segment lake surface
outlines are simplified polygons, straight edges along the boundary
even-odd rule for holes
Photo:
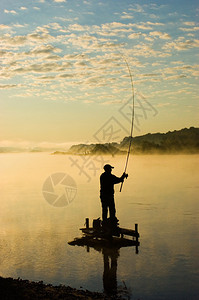
[[[87,251],[85,247],[69,246],[68,242],[81,235],[79,228],[83,227],[86,216],[91,219],[101,217],[101,208],[99,198],[99,177],[102,171],[103,159],[115,166],[114,174],[120,176],[123,171],[125,160],[125,156],[96,158],[67,156],[63,155],[50,155],[46,153],[18,153],[14,154],[0,154],[0,263],[1,267],[0,276],[27,279],[37,281],[42,280],[46,283],[69,285],[73,287],[87,289],[94,291],[102,291],[107,288],[107,276],[109,276],[109,285],[115,285],[117,280],[117,289],[134,299],[180,299],[199,299],[199,168],[199,155],[162,155],[131,156],[128,169],[129,177],[125,182],[121,194],[117,185],[115,189],[117,216],[120,221],[120,226],[131,229],[137,222],[140,235],[140,241],[139,254],[135,253],[135,247],[122,248],[118,251],[108,252],[104,250],[101,252],[91,248]],[[52,187],[56,189],[55,194],[63,195],[63,186],[49,185],[62,176],[65,180],[67,189],[66,198],[54,199]]]

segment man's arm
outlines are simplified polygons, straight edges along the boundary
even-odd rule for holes
[[[124,180],[124,178],[127,178],[128,176],[129,175],[124,172],[121,177],[118,177],[114,175],[113,176],[114,181],[113,179],[114,183],[115,184],[125,181]]]

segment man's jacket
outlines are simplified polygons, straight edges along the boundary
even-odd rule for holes
[[[119,177],[117,177],[114,175],[110,173],[105,172],[101,174],[100,179],[100,196],[101,198],[106,197],[113,196],[114,194],[114,184],[116,184],[121,182],[125,179],[124,178],[123,176]]]

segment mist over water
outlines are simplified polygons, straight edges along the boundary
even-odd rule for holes
[[[1,276],[27,279],[32,280],[42,280],[46,283],[71,285],[72,287],[88,289],[95,291],[103,291],[104,254],[93,249],[88,252],[86,248],[68,245],[68,242],[81,235],[79,228],[83,227],[86,216],[91,219],[101,217],[101,209],[99,197],[99,177],[102,171],[99,161],[94,171],[91,166],[86,169],[87,175],[80,171],[68,156],[51,155],[44,153],[21,153],[17,154],[0,154],[0,183],[1,187],[0,198],[0,248]],[[139,254],[135,254],[134,247],[122,248],[115,255],[117,262],[117,283],[118,287],[126,285],[128,292],[132,292],[131,299],[197,299],[199,294],[198,283],[199,279],[199,257],[198,253],[199,243],[198,237],[199,231],[199,203],[198,199],[199,189],[199,155],[140,155],[131,156],[128,169],[129,177],[125,182],[121,194],[117,185],[115,189],[116,208],[121,227],[134,228],[134,224],[138,222],[140,237]],[[59,208],[49,203],[43,195],[43,185],[47,178],[53,179],[52,174],[68,174],[73,178],[77,187],[77,193],[72,201],[67,204],[63,198]],[[125,156],[103,158],[116,167],[113,174],[120,176],[123,172]],[[83,159],[77,156],[72,158],[79,161]],[[91,178],[89,182],[88,174]]]

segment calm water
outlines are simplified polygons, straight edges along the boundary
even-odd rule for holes
[[[131,299],[199,299],[199,199],[199,156],[195,155],[164,156],[137,156],[131,157],[128,170],[129,176],[123,187],[123,191],[119,194],[119,184],[115,193],[117,213],[121,227],[134,228],[135,223],[139,223],[140,241],[139,254],[135,254],[134,247],[123,248],[118,252],[97,251],[90,248],[89,253],[85,247],[69,246],[67,242],[81,236],[79,228],[83,226],[86,218],[97,218],[102,214],[99,199],[99,176],[102,171],[99,159],[94,161],[83,161],[83,157],[54,156],[47,154],[32,153],[34,154],[0,154],[0,252],[1,276],[28,279],[37,281],[42,280],[46,283],[71,285],[72,287],[88,289],[95,291],[103,291],[103,278],[104,268],[112,258],[111,277],[117,276],[117,285],[119,290],[127,289],[127,294],[131,294]],[[75,180],[77,187],[77,194],[73,201],[63,207],[55,207],[47,202],[42,193],[43,184],[47,178],[54,173],[68,173]],[[115,166],[114,174],[121,175],[126,157],[122,156],[118,158],[105,157],[109,162]],[[77,164],[81,166],[83,162],[85,167],[79,171]],[[78,160],[71,167],[72,159]],[[114,278],[109,281],[115,284]],[[61,189],[56,193],[62,193]]]

